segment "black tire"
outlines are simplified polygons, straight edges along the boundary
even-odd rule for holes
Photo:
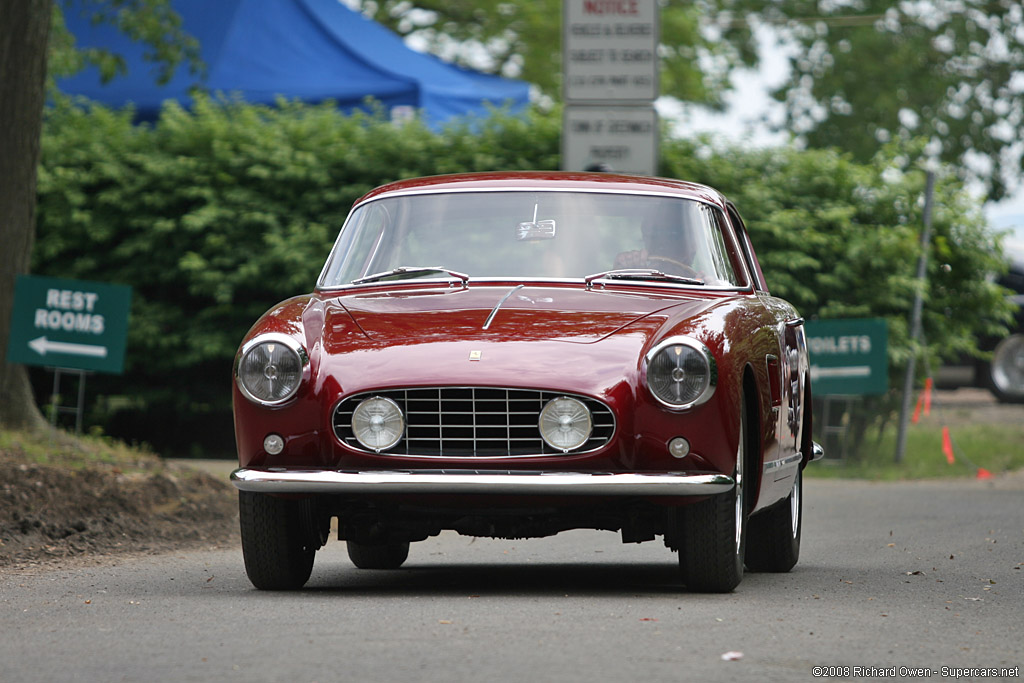
[[[985,365],[986,374],[985,379],[990,390],[1000,402],[1009,403],[1024,403],[1024,334],[1013,334],[1003,340],[995,347],[991,361]]]
[[[680,569],[683,581],[691,591],[724,593],[733,591],[743,578],[747,515],[744,474],[747,464],[747,417],[745,408],[741,403],[739,440],[734,477],[736,484],[730,492],[711,497],[704,501],[681,508],[676,512],[680,517],[681,546],[679,550]]]
[[[349,558],[356,567],[362,569],[395,569],[400,567],[408,557],[410,546],[409,542],[390,543],[375,545],[363,544],[348,540],[347,545]]]
[[[777,506],[751,517],[748,523],[748,531],[745,561],[748,570],[756,572],[788,572],[798,563],[802,530],[802,469],[798,469],[793,489],[787,499]]]
[[[246,572],[252,584],[261,590],[293,590],[301,588],[310,577],[318,544],[310,501],[305,499],[297,500],[279,498],[264,494],[239,490],[239,507],[242,548]]]

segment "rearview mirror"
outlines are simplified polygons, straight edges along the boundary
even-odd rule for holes
[[[556,234],[556,224],[555,220],[544,220],[538,221],[522,222],[518,224],[516,231],[516,239],[519,241],[536,241],[549,239],[553,239]]]

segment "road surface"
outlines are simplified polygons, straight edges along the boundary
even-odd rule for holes
[[[892,667],[905,678],[917,667],[937,680],[964,667],[1006,668],[1019,677],[1024,661],[1024,484],[1019,476],[1006,480],[883,484],[807,479],[804,542],[801,562],[789,575],[748,574],[734,594],[695,595],[677,587],[675,558],[658,542],[625,546],[609,532],[571,532],[547,539],[512,541],[474,539],[448,534],[414,545],[407,566],[395,571],[357,570],[348,562],[343,543],[332,541],[319,554],[308,589],[293,593],[258,592],[246,581],[239,548],[109,560],[104,564],[0,573],[0,681],[578,681],[811,680],[860,679]]]

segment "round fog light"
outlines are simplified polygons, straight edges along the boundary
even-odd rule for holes
[[[670,453],[673,457],[681,459],[687,456],[690,451],[690,444],[684,437],[676,437],[671,439],[668,445]]]
[[[284,440],[279,434],[270,434],[265,437],[263,444],[264,450],[271,455],[278,455],[283,451],[284,445]]]
[[[551,447],[566,452],[579,448],[587,442],[592,432],[592,422],[590,412],[584,403],[576,399],[563,396],[549,401],[541,412],[538,426],[543,440]]]
[[[405,428],[403,415],[400,408],[393,400],[382,397],[372,397],[361,402],[353,412],[352,421],[352,430],[359,443],[368,449],[378,452],[391,448],[401,440]]]

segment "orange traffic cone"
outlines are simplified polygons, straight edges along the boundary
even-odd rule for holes
[[[942,449],[946,457],[948,464],[952,465],[955,461],[953,447],[951,438],[948,426],[944,426],[942,430]]]

